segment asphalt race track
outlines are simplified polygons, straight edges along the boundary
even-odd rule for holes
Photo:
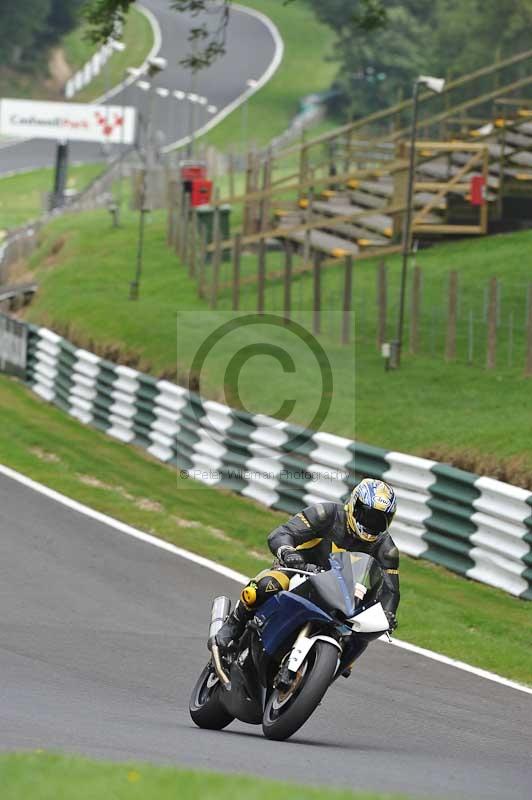
[[[234,8],[227,35],[227,53],[210,68],[199,73],[194,91],[207,97],[210,103],[222,109],[239,97],[246,89],[247,79],[259,79],[266,71],[274,57],[275,43],[270,31],[260,19]],[[190,73],[178,63],[191,50],[187,38],[191,25],[197,25],[202,16],[195,18],[170,10],[168,0],[143,0],[143,5],[153,12],[160,25],[162,37],[161,49],[158,54],[168,60],[168,68],[153,81],[154,85],[188,92],[192,90]],[[31,140],[7,146],[0,144],[0,173],[50,166],[54,163],[56,143],[48,140]],[[163,133],[165,144],[180,140],[189,133],[189,102],[157,98],[154,114],[154,129]],[[105,156],[99,144],[73,142],[70,148],[70,162],[88,162],[102,160]],[[133,85],[111,98],[109,102],[115,105],[133,105],[145,112],[149,101],[147,94]],[[195,129],[202,127],[207,120],[205,111],[197,107],[195,115]],[[215,25],[213,17],[208,26]],[[119,152],[116,145],[113,152]]]
[[[130,537],[63,506],[6,477],[0,476],[0,750],[46,748],[115,760],[134,759],[226,771],[238,771],[313,784],[403,792],[418,796],[491,800],[530,800],[532,781],[532,696],[378,642],[360,662],[356,675],[333,686],[313,718],[287,743],[266,742],[258,728],[234,722],[225,732],[199,731],[188,717],[188,699],[194,679],[206,660],[205,642],[211,597],[218,593],[236,594],[237,584],[209,570]]]

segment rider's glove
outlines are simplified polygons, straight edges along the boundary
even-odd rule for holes
[[[396,616],[394,612],[386,609],[385,613],[388,621],[389,627],[389,632],[390,632],[394,631],[397,627],[398,623]]]
[[[277,556],[281,564],[282,565],[288,568],[298,570],[305,570],[306,563],[304,559],[296,549],[290,546],[286,545],[279,548],[277,552]]]

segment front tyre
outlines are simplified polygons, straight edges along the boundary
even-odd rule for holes
[[[223,690],[215,674],[210,661],[200,674],[192,692],[189,705],[189,711],[192,719],[197,726],[204,729],[221,730],[233,721],[234,717],[228,713],[221,701],[220,695]]]
[[[328,642],[319,640],[310,650],[293,683],[293,687],[286,692],[282,692],[274,688],[268,699],[263,716],[262,728],[266,738],[274,740],[285,740],[298,730],[309,718],[319,704],[332,681],[338,662],[338,649]]]

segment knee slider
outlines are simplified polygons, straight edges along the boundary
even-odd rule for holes
[[[242,590],[241,595],[241,600],[246,607],[250,608],[254,606],[257,600],[257,584],[252,581]]]

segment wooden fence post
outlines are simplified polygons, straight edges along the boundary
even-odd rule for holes
[[[180,259],[185,266],[187,260],[187,256],[189,231],[190,211],[190,197],[188,193],[185,193],[184,198],[184,202],[182,208],[182,223],[181,232],[182,236],[181,240]]]
[[[260,201],[260,232],[267,230],[270,211],[271,198],[266,193]],[[263,176],[262,187],[265,192],[271,189],[272,167],[272,152],[270,148],[263,166]]]
[[[248,150],[245,179],[245,192],[246,198],[253,190],[253,155],[251,151]],[[251,228],[251,203],[246,199],[244,203],[243,214],[243,234],[246,236],[250,234]]]
[[[498,293],[498,283],[497,278],[492,278],[489,287],[488,325],[487,344],[487,354],[486,365],[487,369],[491,369],[495,368],[496,364],[497,313]]]
[[[387,267],[384,261],[380,261],[377,270],[377,292],[378,314],[377,341],[378,350],[386,340],[387,316]]]
[[[196,207],[192,207],[190,215],[189,245],[188,250],[188,258],[189,276],[193,278],[196,273],[197,238],[197,231],[198,219]]]
[[[228,170],[229,194],[232,198],[235,194],[235,153],[233,148],[229,153]]]
[[[198,278],[198,296],[204,299],[206,291],[206,276],[207,254],[207,233],[206,226],[202,224],[200,235],[200,258]]]
[[[313,257],[313,333],[317,335],[321,333],[321,267],[322,255],[316,250]]]
[[[216,191],[216,202],[213,223],[213,239],[214,247],[212,263],[211,305],[211,308],[217,308],[219,280],[221,261],[222,256],[221,239],[220,211],[219,202],[219,190]]]
[[[352,302],[353,280],[352,282],[353,272],[353,258],[350,254],[345,260],[344,285],[343,307],[342,328],[342,332],[341,341],[343,345],[349,344],[350,340]]]
[[[456,336],[457,314],[458,284],[458,273],[454,270],[449,273],[449,289],[448,308],[447,331],[445,357],[448,362],[456,358]]]
[[[168,205],[167,228],[167,245],[171,248],[174,244],[175,240],[177,195],[179,190],[179,183],[175,180],[170,180],[168,184]]]
[[[291,243],[287,240],[285,240],[285,257],[284,280],[284,318],[287,323],[291,318],[291,301],[292,279],[293,255],[293,251]]]
[[[305,143],[306,141],[306,134],[305,130],[302,131],[301,142],[300,158],[299,169],[299,183],[302,184],[306,182],[308,170],[309,163],[308,162],[308,150]],[[302,197],[301,191],[299,196]]]
[[[412,297],[410,327],[410,333],[409,352],[416,355],[419,351],[419,320],[420,312],[421,290],[421,270],[419,266],[415,266],[413,272]]]
[[[178,190],[176,200],[175,222],[174,243],[174,251],[178,257],[180,256],[182,239],[182,219],[184,199],[185,195],[184,190],[184,186],[182,183],[178,186]]]
[[[266,265],[266,241],[264,237],[260,239],[258,249],[258,283],[257,306],[257,310],[259,314],[264,313],[265,303],[265,287]]]
[[[240,298],[240,278],[241,256],[241,252],[242,246],[241,242],[242,238],[241,234],[237,234],[234,240],[233,251],[233,275],[232,298],[232,309],[235,311],[239,310]]]
[[[528,309],[527,332],[527,349],[526,356],[525,375],[528,377],[532,377],[532,282],[528,286],[528,303],[527,307]]]

